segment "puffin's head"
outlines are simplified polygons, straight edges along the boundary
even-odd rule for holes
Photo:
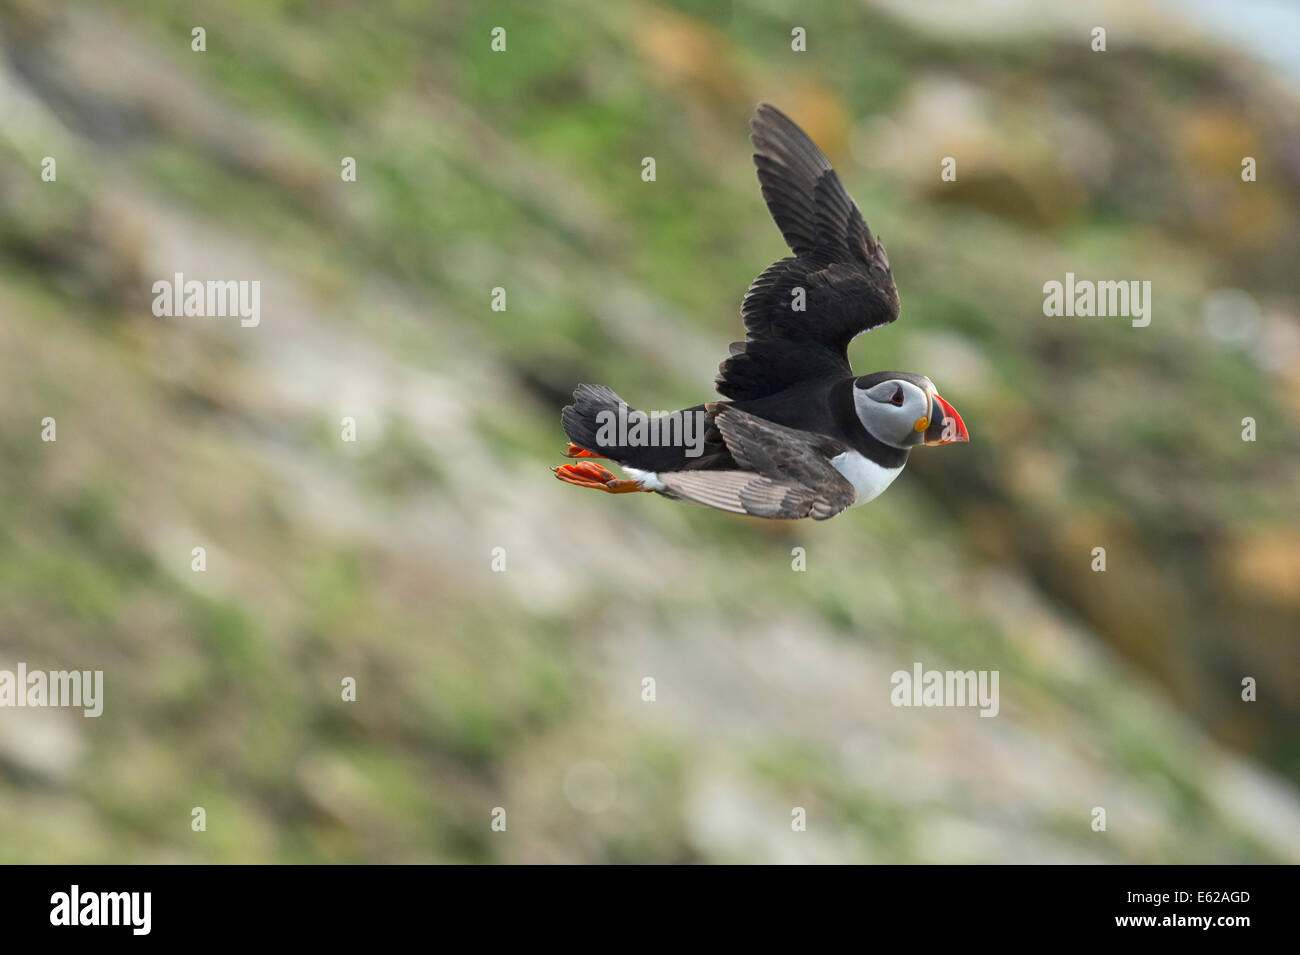
[[[873,436],[885,444],[902,449],[910,448],[921,444],[934,445],[970,441],[967,429],[958,412],[936,392],[932,383],[927,377],[901,372],[886,371],[859,377],[854,381],[853,396],[856,413],[864,428]]]

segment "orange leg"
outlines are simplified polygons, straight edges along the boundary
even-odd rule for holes
[[[576,486],[594,488],[610,493],[629,493],[648,490],[637,481],[617,479],[613,473],[598,465],[586,462],[576,464],[559,466],[552,469],[558,479]]]
[[[564,456],[571,458],[597,458],[604,459],[604,456],[578,446],[570,442]]]

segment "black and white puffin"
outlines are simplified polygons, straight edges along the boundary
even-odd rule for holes
[[[854,377],[846,351],[855,336],[896,320],[900,304],[887,255],[821,150],[792,120],[770,105],[760,104],[751,126],[762,197],[793,254],[764,269],[747,291],[741,309],[747,333],[720,366],[715,386],[724,399],[654,418],[633,410],[606,386],[580,385],[561,415],[571,458],[607,458],[620,464],[629,477],[623,480],[587,459],[552,469],[560,481],[613,493],[647,491],[736,513],[776,519],[825,519],[878,496],[900,475],[912,447],[969,441],[963,419],[924,375],[889,371]]]

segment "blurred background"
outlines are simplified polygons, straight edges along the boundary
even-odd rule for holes
[[[3,0],[0,20],[0,667],[104,669],[104,716],[61,710],[0,710],[0,862],[1300,862],[1300,272],[1300,119],[1296,8],[1276,3],[827,2],[222,2]],[[823,146],[891,255],[903,319],[854,342],[855,368],[924,371],[966,418],[972,444],[919,453],[885,497],[825,524],[768,522],[560,485],[560,408],[577,381],[608,383],[636,407],[667,410],[708,399],[750,279],[786,251],[756,189],[746,122],[764,99],[787,111]],[[1000,670],[1001,714],[890,706],[891,672],[926,667]],[[1043,316],[1043,283],[1078,277],[1152,282],[1152,324]],[[153,317],[151,283],[173,276],[261,281],[261,321]],[[939,181],[943,156],[957,157],[957,182]],[[792,807],[807,809],[808,832],[791,833]],[[343,416],[357,420],[356,443],[339,440]],[[1258,182],[1241,181],[1242,157],[1256,158]],[[492,808],[507,809],[508,831],[490,831]],[[57,158],[57,182],[40,180],[44,156]],[[39,440],[44,417],[57,419],[57,442]],[[207,572],[191,571],[193,547],[207,548]],[[1107,52],[1092,52],[1093,27],[1107,28]],[[1241,701],[1243,678],[1258,680],[1258,701]]]

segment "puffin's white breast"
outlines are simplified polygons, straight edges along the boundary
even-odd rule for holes
[[[877,464],[857,451],[848,450],[830,459],[830,463],[854,486],[857,492],[857,498],[852,506],[856,506],[866,503],[883,493],[903,470],[902,466],[895,468],[886,468]]]

